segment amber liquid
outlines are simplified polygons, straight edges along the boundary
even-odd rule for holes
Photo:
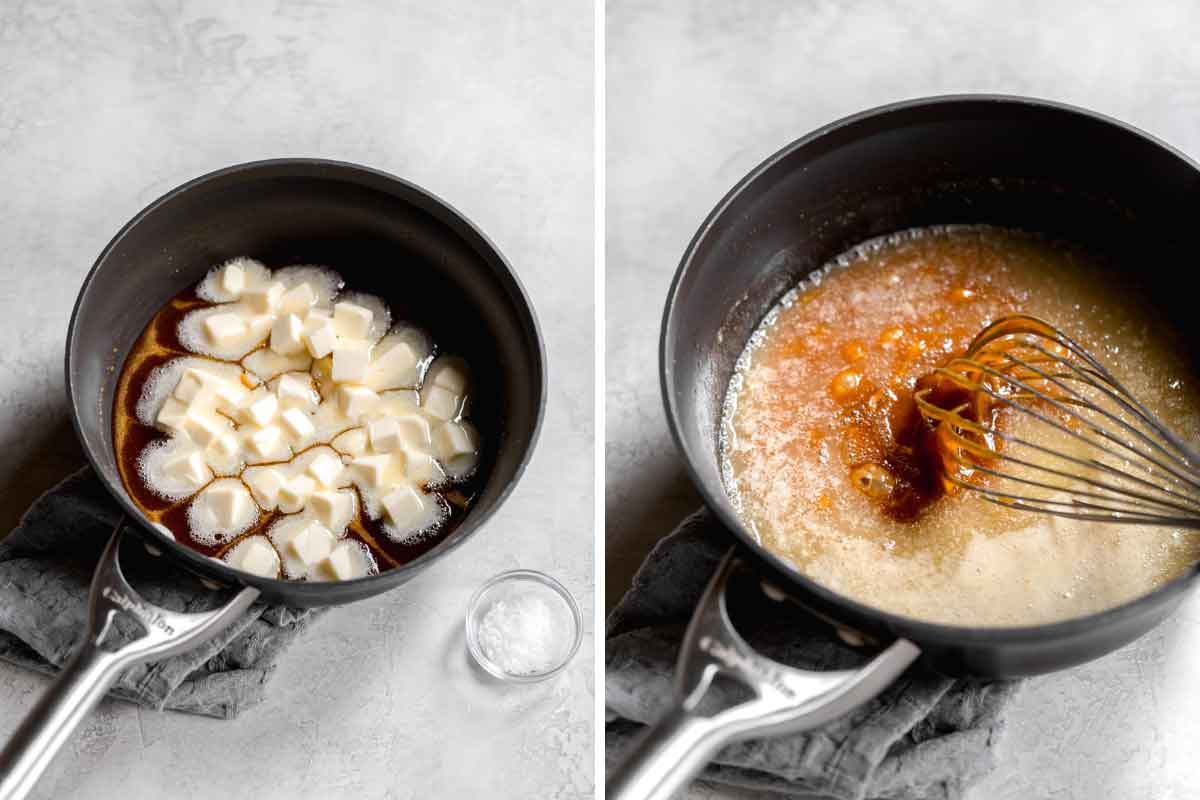
[[[206,358],[186,350],[179,341],[177,330],[180,320],[190,311],[210,305],[189,289],[176,296],[154,316],[142,332],[122,367],[114,399],[113,440],[121,479],[132,500],[149,519],[170,529],[178,541],[205,555],[220,558],[241,540],[255,534],[265,534],[274,522],[285,515],[277,511],[260,513],[259,520],[246,532],[211,546],[197,541],[191,536],[187,520],[187,510],[192,498],[176,501],[165,499],[150,488],[139,472],[138,461],[143,450],[154,441],[168,438],[160,431],[139,421],[136,408],[146,384],[156,368],[177,357]],[[359,516],[348,525],[345,538],[361,541],[368,548],[380,572],[408,563],[434,547],[452,533],[465,517],[482,483],[477,473],[465,481],[437,491],[437,496],[448,513],[437,528],[400,542],[395,541],[386,534],[380,521],[369,519],[362,511],[364,504],[359,496]]]
[[[1087,254],[1019,232],[973,227],[916,231],[869,243],[839,258],[820,277],[797,288],[767,315],[739,362],[724,411],[722,456],[726,485],[742,519],[768,548],[828,587],[890,611],[929,620],[977,625],[1044,622],[1101,610],[1150,590],[1200,560],[1200,539],[1193,534],[1148,526],[1096,525],[1003,508],[970,493],[942,494],[928,426],[912,397],[932,370],[964,351],[980,329],[1004,314],[1027,313],[1055,323],[1099,359],[1162,421],[1190,442],[1200,440],[1200,385],[1151,308]],[[951,393],[934,403],[951,408],[964,400]]]

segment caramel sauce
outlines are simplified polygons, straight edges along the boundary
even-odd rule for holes
[[[983,226],[915,230],[869,242],[841,256],[785,296],[764,319],[739,360],[727,397],[722,420],[722,466],[726,486],[740,517],[765,546],[823,584],[875,606],[924,619],[969,624],[1013,624],[1060,619],[1107,608],[1167,580],[1200,559],[1200,539],[1142,526],[1100,526],[1034,514],[991,503],[971,492],[947,492],[935,424],[922,415],[913,394],[928,389],[925,399],[941,409],[955,409],[971,400],[967,391],[933,372],[967,350],[977,333],[1001,316],[1026,313],[1053,322],[1100,360],[1159,418],[1186,439],[1200,438],[1200,398],[1191,370],[1136,289],[1084,253],[1031,235]],[[1002,429],[1022,423],[995,404],[966,408],[964,417]]]
[[[771,414],[784,420],[792,406],[809,388],[798,381],[789,385],[789,375],[805,376],[836,368],[826,389],[831,412],[826,427],[813,429],[810,435],[834,443],[849,486],[871,500],[884,515],[899,521],[912,521],[946,493],[935,429],[918,410],[913,394],[922,389],[930,389],[929,402],[949,410],[968,401],[968,391],[936,376],[934,370],[965,352],[972,338],[991,317],[1015,309],[1019,300],[1010,293],[961,284],[965,276],[949,275],[949,287],[931,298],[937,303],[901,325],[890,323],[849,331],[808,323],[803,302],[783,310],[773,325],[772,334],[755,355],[755,362],[777,372]]]
[[[194,287],[183,291],[166,304],[148,323],[123,364],[114,397],[113,438],[118,469],[124,486],[133,501],[147,518],[168,528],[179,542],[207,556],[220,558],[241,540],[255,534],[265,534],[276,521],[286,515],[278,511],[260,512],[258,521],[243,533],[212,546],[200,542],[191,536],[187,519],[187,510],[192,498],[173,502],[152,491],[138,471],[138,457],[148,445],[168,437],[156,428],[139,422],[137,404],[154,369],[177,357],[209,358],[184,349],[177,335],[178,323],[189,311],[210,305],[196,296]],[[345,537],[366,544],[380,571],[408,563],[439,544],[461,524],[481,486],[481,479],[478,474],[439,491],[435,495],[449,513],[436,529],[400,542],[392,540],[383,529],[382,521],[369,519],[363,510],[362,497],[358,497],[358,515],[348,526]],[[329,384],[316,380],[315,384],[324,398]]]

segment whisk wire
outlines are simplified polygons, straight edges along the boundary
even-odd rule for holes
[[[1091,486],[1131,498],[1130,505],[1140,506],[1144,503],[1172,511],[1187,513],[1200,513],[1200,500],[1165,490],[1169,494],[1191,504],[1176,503],[1109,483],[1093,480]],[[975,462],[968,462],[955,453],[954,459],[962,466],[999,479],[1083,497],[1104,500],[1113,500],[1110,495],[1092,492],[1067,485],[1046,483],[1032,478],[1002,473]],[[1015,457],[1001,452],[993,458],[1069,480],[1076,480],[1079,475]],[[1051,453],[1085,466],[1106,466],[1099,462],[1088,462],[1063,455]],[[1015,441],[1045,452],[1050,452],[1045,448],[1015,438]],[[1142,482],[1156,490],[1162,488],[1148,482]]]
[[[1014,314],[1000,318],[977,336],[968,350],[968,355],[978,352],[997,339],[1023,334],[1050,339],[1087,364],[1090,369],[1085,369],[1043,348],[1034,341],[1026,339],[1021,344],[1037,348],[1044,354],[1058,361],[1073,372],[1095,375],[1119,393],[1121,404],[1144,421],[1177,449],[1184,459],[1192,465],[1200,463],[1200,456],[1170,429],[1164,425],[1114,377],[1107,367],[1065,333],[1038,318],[1027,315]]]
[[[1075,402],[1067,404],[1038,390],[1027,383],[985,366],[984,370],[995,377],[1005,380],[1035,398],[1048,404],[1068,417],[1077,420],[1091,432],[1145,461],[1134,463],[1150,476],[1156,476],[1151,466],[1157,467],[1173,479],[1189,484],[1200,492],[1200,478],[1186,460],[1163,448],[1147,435],[1114,415],[1077,394]],[[1080,405],[1098,413],[1125,428],[1154,449],[1176,462],[1175,467],[1121,439],[1075,411],[1070,405]],[[1010,397],[994,391],[982,384],[979,391],[1047,424],[1088,445],[1103,451],[1104,447],[1079,431],[1038,412],[1027,406],[1008,403]],[[1014,362],[1026,367],[1025,362],[1013,357]]]
[[[934,404],[930,387],[914,393],[918,408],[936,427],[942,474],[948,485],[973,491],[987,500],[1007,507],[1084,520],[1164,525],[1200,529],[1200,456],[1141,403],[1103,364],[1065,333],[1034,317],[1015,315],[996,320],[975,338],[965,356],[951,360],[934,374],[968,393],[968,400],[948,409]],[[1001,415],[1013,410],[1063,436],[1063,445],[1041,441],[1026,428],[1006,432]],[[1023,447],[1037,456],[1022,457]]]
[[[979,434],[988,434],[1009,443],[1019,445],[1080,466],[1100,470],[1164,493],[1188,500],[1192,498],[1147,479],[1123,471],[1098,459],[1073,456],[1008,433],[996,427],[967,419],[952,411],[948,414],[929,403],[925,395],[919,392],[916,398],[918,405],[927,416],[937,416],[943,419],[952,418],[953,426],[949,429],[964,428]],[[1001,394],[984,386],[978,386],[977,390],[996,400],[1006,403],[1006,407],[1019,411],[1096,449],[1103,449],[1099,444],[1062,423],[1027,406],[1009,403],[1011,396]],[[1134,450],[1134,452],[1152,464],[1160,466],[1163,471],[1200,489],[1200,484],[1175,473],[1156,459]],[[984,458],[1003,458],[1002,451],[981,444],[973,452]],[[1154,473],[1145,463],[1141,468],[1153,478],[1165,479],[1165,476]],[[975,443],[958,435],[956,443],[969,447]],[[958,375],[945,371],[946,376],[957,382]],[[1031,464],[1034,469],[1044,469],[1043,465]]]
[[[1085,397],[1053,376],[1048,376],[1007,351],[1005,356],[1018,365],[1029,368],[1041,377],[1048,379],[1064,391],[1069,393],[1083,405],[1088,407],[1132,433],[1163,454],[1173,458],[1194,472],[1196,458],[1176,436],[1156,419],[1110,375],[1103,373],[1104,381],[1116,390],[1101,385],[1091,378],[1091,371],[1080,368],[1068,373],[1059,373],[1057,377],[1069,380],[1081,380],[1107,397],[1153,430],[1176,450],[1173,454],[1138,428],[1103,408],[1090,403]],[[1087,423],[1098,433],[1131,450],[1137,452],[1132,446],[1109,436],[1105,430],[1076,414],[1078,419]],[[1071,365],[1064,359],[1031,342],[1026,344],[1071,369]]]

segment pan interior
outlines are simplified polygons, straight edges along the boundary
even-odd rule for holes
[[[727,490],[739,508],[741,518],[766,547],[827,587],[895,613],[951,624],[986,626],[1027,625],[1076,618],[1128,602],[1183,573],[1200,558],[1200,543],[1177,527],[1102,525],[1006,508],[970,491],[943,496],[925,424],[913,400],[914,383],[964,349],[988,320],[1018,311],[1056,322],[1104,362],[1152,413],[1190,441],[1200,434],[1200,397],[1196,375],[1176,357],[1169,330],[1157,330],[1154,308],[1139,302],[1122,276],[1089,254],[1023,233],[981,226],[921,229],[864,243],[838,259],[816,284],[790,294],[769,313],[742,357],[726,401],[723,454]],[[1025,462],[1061,470],[1065,462],[1019,443],[1030,439],[1072,458],[1096,458],[1100,451],[1012,409],[1002,417],[1008,460],[995,465],[999,472],[1038,482],[1048,476]],[[1003,480],[987,482],[989,489],[1037,495],[1029,485]],[[939,405],[959,403],[957,395],[943,393]],[[1124,453],[1108,457],[1129,470]],[[850,390],[841,377],[861,381]]]
[[[1192,364],[1200,334],[1191,298],[1195,296],[1194,237],[1187,212],[1200,198],[1200,173],[1185,158],[1139,132],[1094,115],[1035,101],[988,97],[933,99],[865,113],[817,132],[768,159],[726,197],[702,227],[685,256],[668,300],[661,345],[663,396],[676,438],[705,499],[742,540],[756,550],[723,489],[720,460],[720,425],[725,394],[737,360],[764,315],[783,294],[824,263],[865,240],[908,229],[942,225],[989,225],[1024,230],[1075,243],[1124,267],[1156,305],[1161,323],[1177,330]],[[828,593],[811,600],[823,610],[871,627],[880,616]],[[782,563],[766,558],[767,564],[788,578]],[[798,587],[811,595],[812,584],[802,581]],[[890,619],[891,629],[905,620]]]
[[[480,467],[485,477],[471,514],[450,536],[422,559],[428,559],[466,537],[498,504],[520,472],[536,434],[543,396],[543,362],[536,324],[518,283],[491,244],[461,217],[423,191],[388,176],[333,162],[285,161],[247,165],[205,177],[164,197],[128,225],[103,252],[79,296],[68,342],[67,365],[73,412],[86,452],[110,489],[134,512],[119,479],[112,444],[112,397],[122,363],[147,321],[176,293],[199,280],[211,266],[244,254],[273,267],[299,263],[321,264],[339,271],[350,288],[384,297],[396,319],[407,319],[430,330],[442,349],[464,356],[483,390],[473,402],[473,416],[485,444]],[[349,599],[380,591],[407,578],[403,566],[372,578],[332,585]],[[300,595],[321,591],[321,587],[287,583],[292,601],[306,602]],[[198,565],[202,559],[181,547],[184,557]],[[263,580],[272,591],[283,582]]]

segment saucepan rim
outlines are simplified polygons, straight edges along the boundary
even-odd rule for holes
[[[157,543],[196,572],[232,585],[252,585],[275,595],[295,594],[299,581],[251,576],[190,548],[157,530],[128,497],[123,485],[107,476],[84,435],[80,414],[89,404],[76,402],[72,368],[72,345],[81,308],[93,300],[90,293],[96,273],[133,229],[167,203],[202,186],[234,176],[254,177],[256,173],[282,177],[315,177],[352,183],[399,193],[408,202],[419,201],[421,209],[445,223],[484,258],[498,266],[497,277],[505,284],[519,313],[527,315],[521,326],[531,333],[536,349],[535,378],[538,385],[537,405],[528,442],[513,473],[488,508],[469,513],[466,522],[472,526],[462,535],[452,535],[411,561],[379,573],[355,579],[308,585],[303,590],[306,600],[331,604],[388,590],[404,582],[404,575],[421,569],[471,538],[505,502],[520,480],[535,449],[543,423],[547,395],[545,343],[532,301],[510,262],[480,228],[448,202],[423,187],[381,170],[350,162],[319,158],[304,157],[265,159],[235,164],[198,176],[165,193],[142,209],[113,236],[84,278],[71,314],[67,330],[64,362],[67,398],[73,427],[90,465],[130,520],[136,521],[139,533],[151,536]],[[346,587],[372,587],[356,593]]]
[[[928,108],[994,104],[1030,107],[1086,118],[1121,130],[1157,146],[1200,175],[1200,165],[1170,145],[1132,125],[1086,109],[1051,100],[1003,94],[951,94],[912,99],[881,105],[831,122],[777,150],[748,173],[715,205],[687,246],[669,288],[662,317],[659,344],[659,368],[660,390],[671,436],[683,459],[689,478],[724,527],[738,539],[741,546],[773,573],[795,584],[818,601],[855,619],[864,619],[921,644],[957,646],[970,645],[1025,645],[1080,636],[1095,628],[1109,626],[1138,615],[1162,596],[1187,589],[1200,567],[1195,566],[1145,594],[1103,611],[1050,623],[1022,626],[969,626],[942,624],[890,612],[863,603],[824,586],[760,544],[732,511],[724,485],[714,486],[702,477],[696,465],[701,460],[683,434],[669,347],[674,339],[673,328],[682,283],[694,266],[699,248],[732,205],[778,163],[832,133],[869,121],[876,122],[891,115]]]

